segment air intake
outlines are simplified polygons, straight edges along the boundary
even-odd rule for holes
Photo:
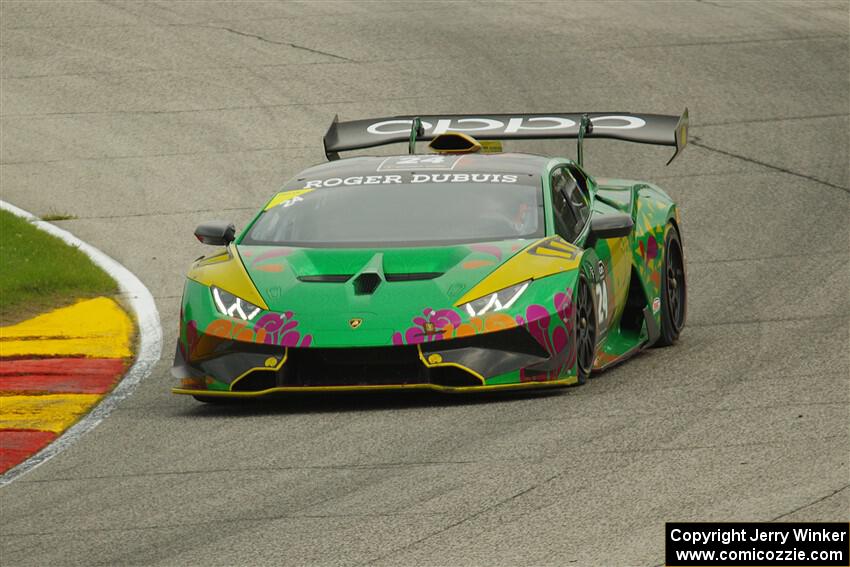
[[[480,150],[481,146],[477,140],[466,134],[458,132],[447,132],[436,137],[430,142],[429,147],[437,153],[473,153]]]
[[[356,295],[372,295],[382,281],[381,277],[377,273],[369,272],[362,273],[354,279],[353,283]]]
[[[243,378],[236,381],[231,388],[232,391],[260,391],[269,389],[277,386],[277,372],[272,370],[254,370]]]

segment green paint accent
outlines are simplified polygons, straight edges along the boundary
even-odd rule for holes
[[[223,382],[214,379],[207,383],[207,389],[215,391],[229,391],[229,385]]]
[[[519,374],[519,370],[510,372],[488,378],[485,381],[487,386],[488,385],[511,384],[520,382]]]

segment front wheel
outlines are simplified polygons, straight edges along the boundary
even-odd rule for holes
[[[590,288],[585,278],[581,276],[578,287],[578,298],[576,316],[577,373],[578,377],[578,384],[584,384],[590,375],[595,356],[596,342],[596,313]]]
[[[673,225],[669,225],[664,248],[664,268],[662,283],[661,330],[657,346],[670,346],[678,339],[685,322],[687,297],[684,264],[681,242],[677,229]]]

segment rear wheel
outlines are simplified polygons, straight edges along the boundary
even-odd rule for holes
[[[579,281],[577,298],[576,327],[577,362],[578,384],[584,384],[590,375],[595,355],[596,339],[596,313],[590,288],[585,278],[581,277]]]
[[[656,345],[661,346],[668,346],[673,344],[678,338],[685,322],[687,293],[682,248],[678,232],[674,225],[670,225],[667,232],[664,249],[665,256],[662,283],[661,332]]]

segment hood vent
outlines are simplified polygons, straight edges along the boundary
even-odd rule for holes
[[[415,273],[389,273],[383,275],[386,282],[398,282],[421,281],[436,279],[444,274],[444,272],[419,272]],[[298,280],[305,283],[345,283],[352,278],[355,274],[329,274],[325,275],[305,275],[296,277]]]
[[[382,281],[381,277],[378,273],[370,272],[363,272],[353,280],[356,295],[372,295]]]
[[[307,283],[346,283],[354,274],[329,274],[327,275],[297,276],[299,281]]]
[[[431,280],[443,275],[443,272],[423,272],[419,273],[388,273],[384,274],[385,280],[388,282],[395,282],[414,281]]]

